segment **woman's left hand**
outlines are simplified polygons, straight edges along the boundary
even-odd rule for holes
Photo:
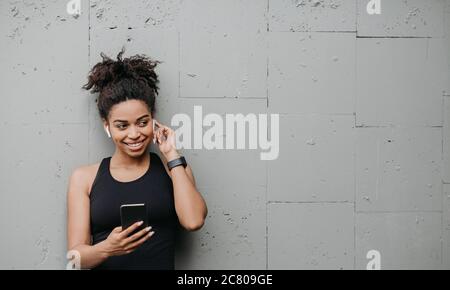
[[[179,157],[179,155],[176,149],[176,146],[175,131],[169,127],[166,126],[156,121],[156,132],[154,132],[158,146],[160,151],[168,161],[172,160]]]

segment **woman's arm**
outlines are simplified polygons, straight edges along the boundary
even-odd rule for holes
[[[192,171],[190,167],[177,166],[168,172],[172,180],[174,191],[175,208],[181,225],[187,230],[192,231],[198,230],[203,226],[207,213],[207,209],[206,202],[196,188]],[[165,167],[167,162],[179,157],[175,144],[175,132],[170,128],[157,123],[162,130],[158,130],[156,136],[158,140],[159,148],[164,157],[163,163]]]
[[[88,194],[89,187],[88,184],[89,176],[87,173],[87,168],[79,168],[75,170],[70,178],[67,196],[67,235],[68,250],[77,250],[81,257],[80,264],[82,269],[92,268],[102,263],[108,256],[103,247],[102,243],[97,244],[94,246],[91,245],[90,222],[90,202]]]
[[[195,179],[191,168],[188,164],[185,169],[183,166],[178,166],[169,171],[167,167],[167,158],[163,156],[163,162],[167,172],[171,178],[174,188],[175,208],[181,224],[186,230],[192,231],[200,229],[203,225],[207,214],[207,208],[206,203],[201,195],[196,188]],[[175,157],[168,157],[170,161],[178,157],[178,153],[175,152],[170,155]]]
[[[192,175],[192,171],[186,167],[186,169],[182,166],[178,166],[173,168],[170,172],[173,184],[174,190],[175,208],[181,224],[186,230],[193,231],[200,229],[203,225],[207,214],[207,207],[203,198],[196,188],[193,182],[193,177],[189,177],[188,170]],[[169,161],[179,157],[178,153],[175,151],[169,154],[166,158]]]

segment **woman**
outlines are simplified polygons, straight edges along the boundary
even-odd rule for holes
[[[117,55],[117,60],[113,60],[101,53],[103,60],[93,67],[88,78],[88,82],[83,88],[99,94],[97,102],[98,109],[103,122],[106,134],[111,138],[116,147],[113,155],[96,164],[77,168],[70,178],[67,201],[68,207],[68,249],[79,252],[81,268],[114,269],[174,269],[174,247],[176,230],[179,225],[190,231],[201,229],[208,211],[205,202],[197,190],[192,171],[176,150],[174,130],[159,123],[154,119],[155,97],[158,93],[158,78],[154,70],[158,62],[141,55],[122,59],[123,50]],[[122,204],[146,203],[149,227],[136,231],[141,224],[137,222],[126,229],[121,229],[120,208]],[[164,160],[160,159],[158,155],[147,151],[152,140],[157,144]]]

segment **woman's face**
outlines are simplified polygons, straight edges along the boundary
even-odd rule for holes
[[[118,150],[132,157],[136,157],[143,154],[153,138],[153,122],[151,114],[145,102],[138,100],[128,100],[113,106],[110,111],[108,121],[105,121],[105,125],[108,126],[113,140]]]

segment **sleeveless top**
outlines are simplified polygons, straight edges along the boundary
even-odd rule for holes
[[[174,257],[176,233],[179,227],[178,218],[175,211],[172,181],[157,153],[150,152],[150,166],[144,175],[135,180],[128,182],[122,182],[113,178],[110,172],[110,157],[103,159],[100,165],[90,193],[90,222],[93,245],[105,240],[114,228],[121,225],[120,212],[120,205],[125,204],[145,203],[147,207],[149,225],[155,233],[132,253],[120,256],[111,256],[94,269],[148,269],[152,270],[163,269],[167,270],[174,269]]]

